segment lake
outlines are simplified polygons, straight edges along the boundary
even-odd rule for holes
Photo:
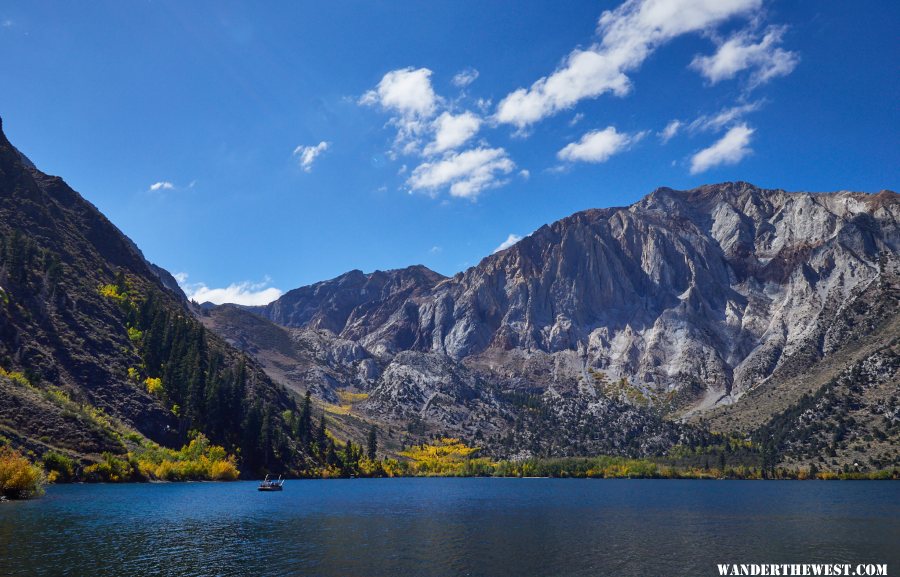
[[[42,499],[0,504],[0,575],[319,575],[323,576],[518,575],[716,575],[716,563],[887,563],[889,574],[900,572],[900,482],[842,482],[538,479],[413,479],[288,480],[282,493],[259,493],[251,482],[51,486]]]

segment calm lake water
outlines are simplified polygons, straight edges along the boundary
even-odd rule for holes
[[[887,563],[889,574],[900,573],[900,482],[757,482],[721,481],[497,479],[363,479],[358,480],[288,481],[282,493],[258,493],[254,483],[210,483],[52,486],[39,501],[0,504],[0,575],[251,575],[396,576],[435,575],[715,575],[715,563],[764,562]]]

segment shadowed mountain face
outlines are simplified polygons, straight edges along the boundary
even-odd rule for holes
[[[480,264],[448,280],[422,267],[364,275],[356,270],[333,280],[292,291],[259,312],[284,326],[324,329],[363,345],[375,358],[387,360],[405,349],[440,353],[507,378],[522,375],[525,360],[554,368],[539,386],[580,379],[589,369],[600,370],[613,380],[624,378],[650,397],[673,393],[693,405],[733,399],[772,376],[782,365],[816,360],[843,347],[850,335],[838,318],[851,302],[893,283],[900,244],[900,197],[894,192],[812,194],[760,189],[745,183],[724,183],[684,192],[660,188],[630,207],[584,211],[540,229],[511,248],[484,259]],[[898,313],[895,306],[882,312],[889,317]]]
[[[137,247],[94,207],[58,177],[42,174],[10,144],[0,129],[0,443],[8,442],[41,455],[52,449],[82,460],[97,460],[104,451],[122,455],[146,438],[177,448],[188,440],[188,430],[200,430],[230,451],[242,450],[244,470],[249,473],[264,469],[287,470],[297,465],[302,457],[297,447],[286,441],[276,451],[258,441],[264,435],[287,436],[281,413],[296,406],[288,392],[269,378],[255,362],[207,330],[192,315],[186,299],[169,273],[147,262]]]
[[[396,311],[403,308],[408,301],[413,301],[428,293],[445,277],[423,266],[412,266],[402,270],[382,271],[366,274],[358,270],[351,271],[334,279],[290,291],[269,305],[252,309],[282,326],[323,329],[345,338],[356,339],[368,333],[371,327],[384,325]],[[404,341],[405,334],[393,334],[401,348],[407,348],[414,343]]]

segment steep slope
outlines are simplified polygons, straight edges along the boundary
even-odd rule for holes
[[[181,292],[168,273],[148,263],[132,242],[61,179],[41,173],[8,142],[0,125],[0,370],[0,433],[14,444],[42,453],[52,447],[89,460],[105,450],[121,454],[129,447],[128,430],[168,446],[181,446],[190,430],[200,430],[232,451],[241,450],[246,471],[299,467],[303,457],[285,433],[280,413],[295,408],[294,398],[270,380],[255,363],[226,344],[194,319]]]
[[[339,403],[339,391],[349,387],[366,388],[380,373],[380,369],[374,358],[357,343],[337,336],[326,330],[305,328],[293,329],[277,325],[242,307],[224,305],[201,310],[200,320],[211,330],[223,336],[229,344],[253,356],[273,379],[300,394],[310,390],[319,398],[330,403]]]

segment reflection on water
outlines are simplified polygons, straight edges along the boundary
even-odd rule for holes
[[[900,484],[888,482],[736,482],[642,480],[456,479],[386,479],[370,480],[289,481],[282,493],[258,493],[253,483],[216,483],[54,486],[42,500],[0,505],[0,575],[606,575],[714,575],[716,563],[842,562],[887,563],[891,572],[900,569]]]

